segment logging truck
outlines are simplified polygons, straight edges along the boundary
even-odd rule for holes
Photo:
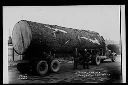
[[[90,62],[94,64],[98,65],[104,60],[108,58],[111,58],[114,63],[115,59],[115,54],[111,53],[111,51],[107,49],[104,38],[97,33],[97,32],[86,30],[81,30],[70,28],[63,27],[55,25],[44,24],[30,21],[24,20],[20,20],[22,21],[17,22],[14,27],[12,33],[12,41],[15,52],[20,55],[23,55],[23,61],[25,61],[26,62],[18,63],[17,65],[17,69],[21,72],[23,72],[23,68],[26,71],[31,71],[38,74],[43,76],[49,72],[58,72],[60,68],[60,64],[61,65],[58,59],[60,57],[66,57],[63,55],[68,55],[68,57],[79,58],[80,54],[80,52],[86,49],[88,50],[91,56],[90,57]]]

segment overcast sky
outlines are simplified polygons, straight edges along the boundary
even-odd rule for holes
[[[14,26],[18,21],[23,20],[27,20],[42,23],[46,24],[57,25],[65,27],[73,28],[78,29],[82,29],[95,31],[97,32],[105,38],[110,39],[115,41],[119,41],[120,37],[120,10],[119,5],[77,5],[73,6],[4,6],[3,9],[3,23],[4,29],[7,29],[8,31],[8,35],[11,35],[12,30]]]

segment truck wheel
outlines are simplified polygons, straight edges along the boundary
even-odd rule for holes
[[[100,56],[98,55],[97,54],[94,58],[93,62],[95,65],[99,65],[101,62]]]
[[[28,72],[29,70],[29,68],[28,63],[18,63],[17,66],[17,70],[21,73],[23,74]]]
[[[117,61],[116,60],[115,56],[113,55],[111,59],[112,61],[113,62]]]
[[[22,63],[18,63],[17,66],[17,70],[21,73],[25,73],[25,71],[23,69],[23,64]]]
[[[58,72],[60,68],[60,64],[58,60],[56,59],[55,59],[51,61],[50,68],[52,72]]]
[[[48,71],[48,66],[47,62],[42,60],[43,61],[39,61],[37,64],[36,70],[38,74],[42,76],[45,75]]]

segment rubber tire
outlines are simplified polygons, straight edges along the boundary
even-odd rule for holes
[[[111,56],[113,57],[111,58],[112,62],[115,62],[116,61],[115,56]]]
[[[93,64],[98,65],[100,65],[101,61],[100,56],[96,55],[95,55],[93,59]],[[98,59],[99,59],[99,60],[98,61]]]
[[[28,63],[18,63],[17,65],[17,69],[21,74],[28,73],[29,72],[29,68]]]
[[[58,60],[57,59],[53,59],[55,60],[52,60],[50,66],[50,70],[53,72],[58,72],[60,68],[60,64]],[[56,67],[54,68],[53,69],[53,65],[55,65],[56,63]]]
[[[36,68],[37,73],[42,76],[45,76],[43,75],[47,74],[48,70],[48,65],[47,61],[42,60],[38,62]],[[45,67],[44,70],[45,71],[41,71],[40,68],[42,69],[41,66],[42,63]],[[45,64],[43,64],[43,63],[44,63]]]

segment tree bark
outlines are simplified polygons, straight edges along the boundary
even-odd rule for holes
[[[22,55],[23,54],[28,53],[32,55],[35,54],[39,54],[35,56],[37,56],[42,54],[42,51],[51,51],[60,53],[69,52],[73,52],[74,50],[74,48],[79,48],[77,49],[82,50],[86,48],[93,49],[101,48],[105,49],[105,42],[103,38],[96,32],[84,30],[80,30],[76,29],[68,28],[55,25],[44,24],[28,21],[24,20],[20,20],[14,27],[12,37],[12,41],[14,48],[17,53]]]

